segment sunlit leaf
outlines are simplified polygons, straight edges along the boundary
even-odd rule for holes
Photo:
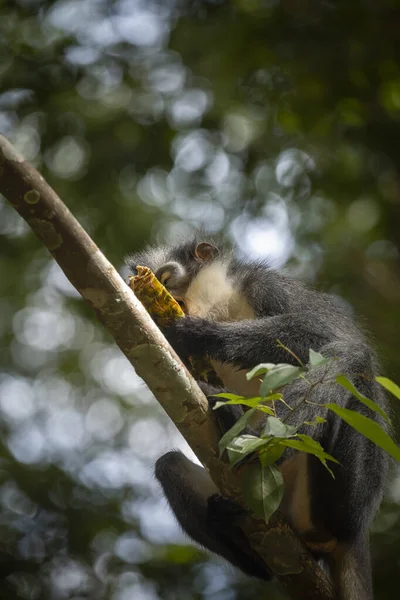
[[[371,419],[355,411],[344,408],[335,403],[326,405],[330,410],[339,416],[352,427],[378,446],[387,452],[387,453],[398,461],[400,461],[400,449],[391,438],[383,429],[380,425]]]
[[[249,380],[255,377],[259,377],[263,375],[276,366],[274,363],[261,363],[249,371],[246,375],[247,380]]]
[[[254,408],[265,409],[264,411],[271,415],[275,413],[273,411],[270,407],[265,407],[264,402],[268,401],[268,402],[272,401],[276,399],[280,399],[280,395],[276,394],[272,397],[264,399],[259,396],[253,397],[247,397],[239,396],[234,394],[226,393],[216,394],[215,397],[227,398],[227,402],[217,402],[213,408],[216,409],[226,405],[242,405],[250,408]]]
[[[275,411],[267,406],[260,405],[257,407],[257,411],[258,410],[272,416],[275,416]]]
[[[242,405],[251,408],[255,408],[270,415],[275,415],[274,410],[269,407],[259,404],[262,398],[259,398],[257,403],[254,399],[246,400],[248,399],[243,399],[240,402],[236,400],[229,401],[225,402],[221,401],[216,403],[213,408],[214,410],[227,405]]]
[[[310,436],[306,434],[301,434],[299,433],[297,437],[305,444],[307,444],[310,448],[314,448],[317,451],[326,455],[326,457],[333,461],[334,462],[338,463],[339,461],[325,452],[321,444],[316,440]]]
[[[339,461],[331,455],[325,452],[323,448],[320,443],[313,439],[309,436],[304,434],[299,434],[298,437],[300,439],[288,439],[282,440],[282,444],[288,447],[290,447],[299,451],[311,454],[318,458],[323,465],[334,478],[334,474],[327,464],[327,460],[337,463],[339,463]]]
[[[307,425],[311,426],[315,426],[319,424],[327,422],[324,418],[317,416],[314,421],[304,421],[304,424]]]
[[[217,397],[226,398],[229,402],[231,404],[241,404],[241,400],[245,399],[245,397],[231,393],[225,392],[221,392],[223,393],[213,394],[213,397]]]
[[[278,392],[279,393],[273,393],[266,396],[262,398],[262,402],[271,402],[277,400],[282,400],[283,396],[283,394]]]
[[[388,422],[390,421],[388,415],[373,401],[363,395],[358,391],[350,380],[344,375],[340,373],[336,378],[337,383],[349,391],[359,400],[371,410],[379,414]]]
[[[328,421],[326,419],[322,417],[317,415],[315,418],[315,421],[318,423],[324,423]]]
[[[392,381],[389,379],[385,377],[376,377],[376,381],[395,396],[396,398],[400,399],[400,387]]]

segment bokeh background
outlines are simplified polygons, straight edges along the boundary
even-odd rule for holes
[[[336,295],[366,324],[382,359],[382,373],[400,382],[399,324],[400,294],[400,5],[399,1],[225,0],[3,0],[0,4],[0,129],[44,175],[113,263],[123,272],[123,257],[148,242],[175,241],[197,227],[224,233],[237,245],[238,254],[269,258],[271,264]],[[193,546],[174,523],[151,472],[155,459],[167,449],[186,446],[153,398],[24,222],[0,198],[0,599],[38,600],[242,600],[283,598],[276,586],[265,588]],[[377,600],[398,599],[400,563],[400,472],[393,467],[385,502],[371,534]]]

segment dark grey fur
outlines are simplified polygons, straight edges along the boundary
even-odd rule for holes
[[[190,356],[204,355],[239,368],[250,368],[262,362],[284,362],[297,364],[292,355],[277,345],[278,339],[307,364],[310,348],[337,359],[331,366],[323,368],[313,374],[316,381],[322,378],[331,382],[316,386],[308,399],[317,403],[335,402],[377,420],[377,416],[334,381],[335,373],[344,373],[350,378],[359,391],[386,409],[385,395],[374,379],[377,372],[377,360],[365,337],[347,312],[327,294],[314,291],[269,269],[264,262],[237,261],[229,252],[221,251],[229,265],[228,274],[254,310],[255,319],[232,322],[215,322],[190,316],[178,321],[164,333],[184,361]],[[324,449],[340,461],[341,465],[333,465],[334,480],[314,456],[307,456],[312,520],[315,529],[338,540],[338,552],[321,558],[327,563],[341,600],[373,600],[368,537],[369,526],[380,504],[387,471],[387,459],[381,450],[326,409],[304,404],[292,414],[283,404],[278,403],[278,416],[294,424],[313,420],[316,412],[328,420],[325,424],[303,430],[319,440]],[[170,452],[157,461],[156,474],[179,522],[191,537],[204,546],[221,555],[247,573],[267,579],[269,574],[253,555],[237,524],[241,513],[240,509],[216,493],[201,492],[201,482],[192,463],[180,453]],[[184,267],[186,275],[182,282],[182,291],[204,265],[194,257],[196,244],[204,239],[196,238],[175,247],[150,248],[126,261],[133,271],[137,264],[148,266],[157,274],[167,262],[175,262]],[[309,387],[300,379],[284,388],[284,397],[289,406],[296,406],[309,391]],[[220,408],[219,420],[223,434],[243,412],[239,407]],[[212,404],[216,390],[201,384]],[[291,457],[289,451],[282,457],[281,462]]]

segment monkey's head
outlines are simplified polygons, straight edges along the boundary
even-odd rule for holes
[[[159,280],[180,304],[187,314],[198,316],[204,316],[209,313],[217,303],[218,292],[226,278],[226,261],[223,257],[221,247],[209,241],[203,241],[198,237],[184,243],[174,246],[149,246],[144,250],[127,257],[126,263],[134,275],[137,265],[149,267]]]

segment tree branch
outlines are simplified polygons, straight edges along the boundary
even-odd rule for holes
[[[208,471],[222,494],[242,503],[239,476],[223,461],[218,459],[218,436],[213,417],[209,412],[206,398],[136,297],[77,221],[39,173],[21,157],[9,142],[0,134],[0,191],[25,220],[56,260],[72,284],[96,313],[98,317],[137,372],[143,379]],[[274,514],[268,523],[249,514],[243,523],[243,529],[252,546],[295,600],[334,600],[333,586],[281,514]]]

